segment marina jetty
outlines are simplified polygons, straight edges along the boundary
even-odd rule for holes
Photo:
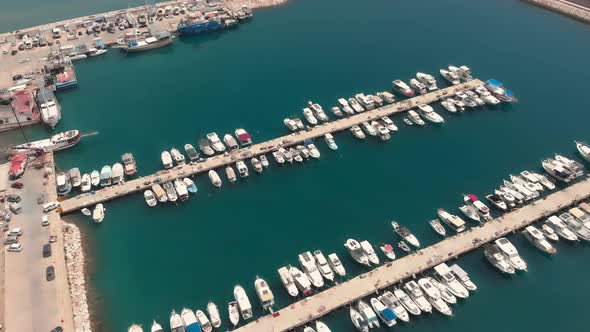
[[[317,319],[335,310],[376,292],[386,287],[392,286],[404,280],[460,255],[475,249],[487,243],[516,231],[563,208],[590,197],[590,179],[586,179],[564,189],[500,217],[441,241],[435,244],[389,263],[295,303],[287,307],[234,330],[238,332],[275,332],[291,330]]]
[[[586,0],[573,0],[569,1],[563,0],[522,0],[528,3],[568,16],[585,23],[590,23],[590,8],[587,6],[590,6],[590,1]]]
[[[64,200],[60,203],[62,213],[71,212],[116,198],[124,196],[150,188],[153,184],[163,182],[172,181],[176,179],[195,175],[242,160],[273,151],[281,147],[287,147],[299,144],[306,140],[321,137],[328,133],[338,132],[367,121],[377,120],[382,117],[402,113],[420,104],[430,104],[446,97],[453,96],[456,92],[468,89],[484,84],[480,79],[476,79],[448,87],[367,111],[337,120],[321,124],[306,130],[295,132],[291,134],[273,139],[257,144],[212,157],[202,162],[192,162],[185,165],[178,166],[173,169],[160,171],[154,174],[134,179],[118,185],[103,188],[94,192],[86,193]]]

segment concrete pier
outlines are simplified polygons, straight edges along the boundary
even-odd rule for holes
[[[370,295],[383,288],[394,285],[403,280],[462,254],[475,249],[486,243],[518,230],[567,206],[577,202],[590,196],[590,179],[586,179],[561,191],[553,193],[545,198],[486,223],[481,226],[451,237],[410,255],[401,258],[340,284],[284,308],[272,315],[268,315],[235,330],[237,332],[276,332],[290,330],[317,319],[330,312],[362,298]]]
[[[163,182],[207,172],[214,169],[262,154],[274,151],[280,146],[287,147],[300,144],[305,140],[321,137],[327,133],[332,133],[344,130],[366,121],[370,121],[409,110],[419,104],[430,104],[448,96],[452,96],[457,91],[468,89],[484,83],[477,78],[469,82],[449,87],[401,101],[368,111],[320,124],[309,130],[304,130],[247,147],[235,150],[225,154],[214,156],[202,162],[183,165],[167,170],[163,170],[151,175],[128,181],[123,184],[104,188],[91,193],[82,194],[65,200],[61,202],[62,213],[66,213],[140,191],[150,188],[156,178]]]
[[[576,0],[569,1],[565,0],[522,0],[528,3],[560,13],[564,15],[569,16],[575,19],[586,23],[590,23],[590,8],[588,8],[589,2],[586,1]]]

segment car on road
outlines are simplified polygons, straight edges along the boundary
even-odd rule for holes
[[[7,250],[10,252],[18,252],[22,251],[22,245],[18,243],[14,243],[9,246]]]
[[[47,244],[43,245],[43,251],[42,249],[43,258],[45,258],[50,257],[52,253],[51,246],[50,244]]]
[[[51,281],[55,279],[55,271],[53,266],[51,265],[47,267],[46,272],[46,279],[47,281]]]
[[[12,188],[18,189],[22,189],[24,186],[25,185],[21,182],[20,182],[16,181],[18,182],[13,182],[11,185]]]
[[[48,226],[49,224],[48,216],[47,215],[43,215],[42,217],[42,221],[41,225],[44,226]]]
[[[61,326],[57,326],[57,327],[50,331],[53,332],[62,332],[64,331],[62,327]]]
[[[7,195],[7,201],[13,203],[19,203],[21,201],[21,197],[19,195],[9,194],[11,195]]]
[[[19,62],[21,63],[25,63],[30,61],[30,58],[23,58],[25,59],[21,59]]]

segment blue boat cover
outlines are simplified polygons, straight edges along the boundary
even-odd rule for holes
[[[304,142],[305,145],[313,144],[313,141],[310,139],[306,139]]]
[[[387,320],[392,321],[396,319],[397,317],[393,311],[389,308],[385,308],[381,313]]]
[[[491,85],[499,87],[503,86],[503,83],[500,82],[494,79],[490,79],[485,82]]]
[[[196,323],[191,324],[187,326],[186,327],[187,332],[200,332],[202,331],[200,326],[199,324],[195,322]]]

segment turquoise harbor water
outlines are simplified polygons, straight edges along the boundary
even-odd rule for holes
[[[519,104],[452,116],[436,106],[447,122],[442,127],[410,128],[394,117],[401,130],[387,143],[355,140],[348,131],[335,135],[340,150],[333,152],[320,140],[321,159],[298,166],[278,167],[274,164],[264,173],[214,191],[206,177],[196,177],[199,194],[181,205],[147,208],[140,194],[108,203],[105,222],[97,227],[78,215],[72,215],[85,232],[89,253],[92,302],[99,331],[123,331],[134,321],[148,328],[153,318],[167,326],[171,309],[204,308],[210,299],[217,303],[225,317],[234,284],[244,284],[258,314],[253,284],[256,274],[269,280],[280,308],[291,303],[278,280],[277,267],[296,263],[298,252],[321,249],[326,253],[337,252],[352,276],[361,272],[342,246],[347,238],[366,239],[376,245],[395,240],[388,221],[395,219],[411,228],[424,244],[438,240],[427,224],[439,206],[455,212],[464,192],[486,195],[510,173],[540,168],[540,159],[557,152],[575,156],[574,139],[590,140],[586,78],[590,76],[589,26],[514,0],[371,1],[295,0],[281,7],[257,11],[254,20],[231,31],[177,40],[172,47],[131,57],[111,49],[106,56],[81,62],[76,66],[80,87],[59,95],[64,115],[58,129],[97,130],[99,135],[86,138],[76,147],[58,154],[59,166],[65,169],[77,166],[86,172],[117,161],[127,150],[135,154],[141,175],[158,170],[160,151],[196,142],[197,137],[213,130],[221,135],[238,127],[246,127],[258,142],[286,133],[281,119],[298,113],[308,100],[318,101],[327,110],[341,97],[386,90],[394,78],[407,79],[418,71],[434,73],[447,64],[469,64],[478,78],[496,78],[506,83],[520,98]],[[481,250],[458,259],[479,287],[477,293],[455,307],[455,316],[450,320],[435,314],[395,328],[410,331],[496,331],[499,326],[525,330],[583,329],[589,290],[588,246],[558,243],[558,255],[548,259],[517,235],[511,237],[529,264],[529,271],[514,278],[503,278],[484,261]],[[34,24],[62,18],[63,14],[80,15],[127,5],[119,2],[69,1],[61,0],[48,3],[31,0],[53,8],[50,12],[38,10]],[[29,23],[27,11],[16,7],[0,14],[3,31]],[[346,310],[339,310],[324,319],[334,331],[354,331]],[[48,135],[44,129],[30,128],[26,134],[36,138]],[[5,142],[21,139],[18,133],[1,136]]]

